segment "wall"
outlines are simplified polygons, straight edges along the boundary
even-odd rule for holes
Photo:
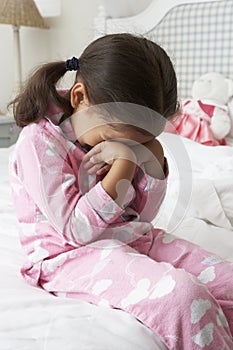
[[[44,29],[22,27],[20,30],[22,61],[22,69],[23,79],[25,79],[35,66],[51,60],[64,60],[75,55],[79,55],[83,49],[93,37],[93,18],[96,16],[98,7],[98,0],[61,0],[61,16],[52,18],[47,18],[46,21],[50,27],[50,30]],[[13,31],[11,25],[6,25],[0,24],[0,102],[0,111],[7,112],[6,106],[15,94],[12,90],[15,90],[14,85],[14,67],[15,69]]]
[[[50,20],[49,21],[51,27],[49,35],[50,39],[50,58],[53,60],[64,60],[71,57],[76,56],[78,57],[89,42],[93,40],[94,32],[93,21],[98,12],[98,7],[99,3],[98,0],[62,0],[61,5],[61,16]],[[73,82],[73,73],[66,75],[62,85],[65,86],[70,86]]]
[[[11,25],[0,25],[0,95],[1,93],[0,102],[0,110],[6,113],[6,106],[9,101],[13,96],[14,83],[15,75],[15,63],[14,58],[16,55],[14,51],[14,47],[13,32]],[[46,60],[48,56],[48,49],[49,45],[48,36],[48,31],[40,29],[22,27],[20,30],[20,35],[22,58],[22,71],[23,77],[37,64]]]
[[[92,40],[93,36],[93,18],[97,15],[98,9],[98,0],[85,0],[85,2],[82,0],[63,0],[61,4],[61,16],[50,20],[49,22],[51,26],[50,33],[50,46],[51,50],[50,54],[52,59],[63,59],[70,56],[75,55],[79,55],[88,42]]]
[[[101,4],[104,6],[107,17],[115,18],[133,16],[139,13],[145,9],[150,3],[153,0],[116,0],[101,0]]]

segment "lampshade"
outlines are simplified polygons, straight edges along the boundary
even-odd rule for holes
[[[20,26],[24,26],[44,28],[48,28],[45,23],[36,6],[33,0],[0,0],[0,23],[7,24],[11,24],[18,27]]]

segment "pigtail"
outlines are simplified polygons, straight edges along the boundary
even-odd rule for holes
[[[57,91],[56,84],[62,77],[66,73],[67,69],[64,61],[54,62],[45,64],[40,67],[33,73],[20,93],[8,106],[13,105],[13,112],[16,123],[19,127],[23,127],[32,122],[37,122],[46,115],[47,112],[51,103],[54,103],[64,111],[63,120],[67,117],[72,114],[72,107],[69,100],[69,93],[61,95]]]

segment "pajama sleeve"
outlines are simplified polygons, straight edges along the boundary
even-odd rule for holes
[[[99,182],[83,195],[80,190],[78,180],[79,177],[78,172],[77,160],[69,155],[69,151],[59,139],[53,138],[45,132],[38,132],[38,125],[33,132],[20,142],[18,146],[17,171],[22,185],[30,199],[36,206],[52,227],[70,244],[76,246],[82,245],[95,240],[104,232],[106,228],[119,218],[124,211],[104,190]]]
[[[167,160],[165,157],[164,168],[164,174],[165,178],[161,180],[152,177],[146,174],[142,169],[138,169],[138,170],[135,176],[133,184],[136,192],[136,195],[131,205],[134,210],[140,215],[140,221],[150,222],[154,219],[158,212],[166,193],[167,184],[168,168]]]

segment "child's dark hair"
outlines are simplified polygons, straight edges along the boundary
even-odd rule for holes
[[[96,40],[87,47],[79,58],[79,68],[77,72],[75,82],[78,80],[84,83],[86,87],[88,98],[91,105],[113,102],[127,102],[145,106],[161,114],[166,118],[173,116],[178,111],[177,94],[177,83],[175,71],[169,57],[163,49],[155,43],[145,38],[135,36],[127,33],[107,35]],[[15,119],[18,126],[23,127],[32,122],[37,122],[45,116],[51,103],[54,103],[64,111],[63,120],[67,118],[74,112],[70,102],[69,92],[63,95],[59,94],[57,90],[57,83],[67,71],[64,61],[43,64],[29,79],[21,93],[12,101]]]

